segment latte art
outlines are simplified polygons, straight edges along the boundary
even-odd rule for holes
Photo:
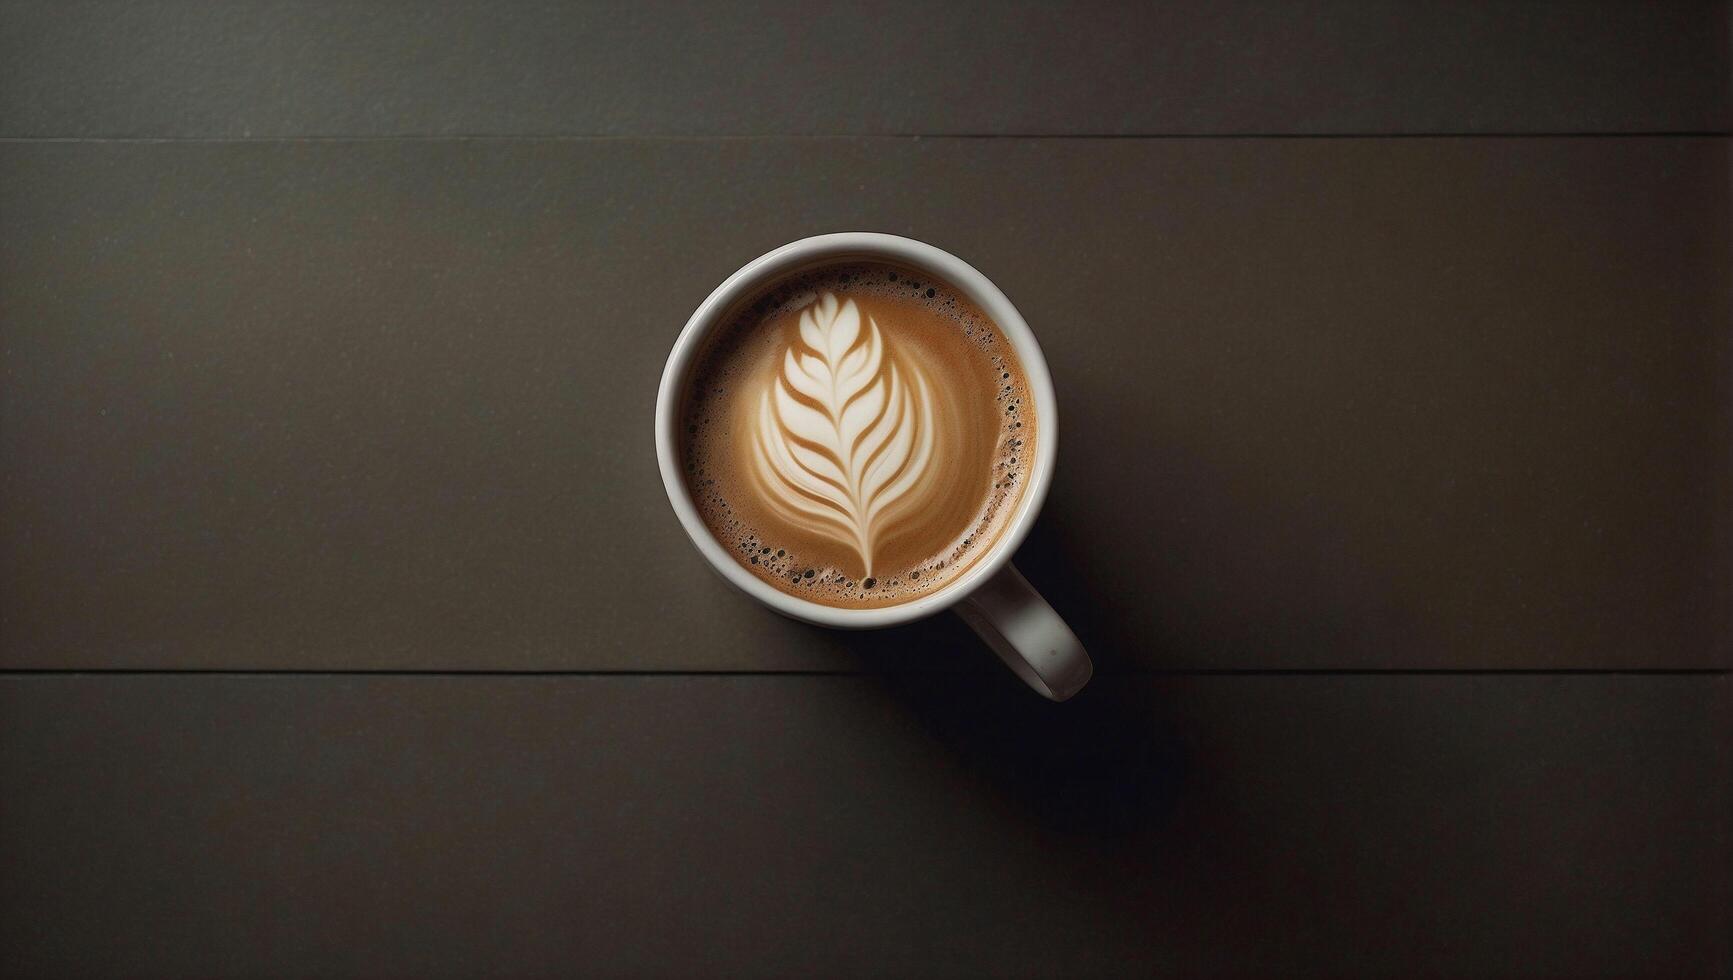
[[[918,365],[898,365],[875,321],[863,318],[855,301],[826,292],[800,315],[798,342],[785,349],[780,370],[761,395],[753,439],[757,450],[752,473],[766,502],[791,523],[855,549],[864,568],[863,578],[872,576],[875,537],[898,513],[918,506],[933,487],[931,463],[935,450],[932,391]]]
[[[749,572],[786,593],[833,606],[870,607],[896,604],[943,588],[973,566],[1011,523],[1029,477],[1039,430],[1018,358],[992,321],[959,292],[918,270],[857,261],[802,272],[767,287],[726,314],[685,381],[680,456],[688,488],[706,526]]]

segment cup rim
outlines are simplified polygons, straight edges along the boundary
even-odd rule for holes
[[[1050,373],[1037,340],[1018,310],[988,277],[963,260],[935,246],[905,237],[875,232],[842,232],[813,236],[785,244],[750,261],[726,279],[697,307],[676,339],[662,373],[656,405],[655,434],[658,464],[670,503],[689,538],[715,571],[735,587],[788,617],[833,628],[866,629],[899,625],[935,614],[957,604],[1003,569],[1026,537],[1047,496],[1057,455],[1057,412]],[[703,522],[680,470],[678,459],[678,416],[683,385],[706,336],[717,327],[722,314],[759,286],[814,263],[850,259],[886,259],[932,272],[970,299],[997,325],[1019,357],[1040,425],[1031,473],[1006,531],[967,572],[938,590],[894,605],[867,609],[837,608],[782,592],[751,573],[733,557]]]

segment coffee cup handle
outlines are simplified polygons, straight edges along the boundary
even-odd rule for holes
[[[1054,701],[1066,701],[1085,685],[1092,675],[1092,663],[1084,648],[1067,624],[1014,567],[1008,563],[992,578],[957,604],[954,609],[1013,671],[1037,692]]]

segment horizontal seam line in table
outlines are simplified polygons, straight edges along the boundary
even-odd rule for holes
[[[1728,138],[1733,130],[1471,132],[1211,133],[983,133],[957,132],[907,133],[622,134],[456,134],[316,135],[240,137],[216,136],[70,136],[14,135],[0,136],[0,144],[62,143],[121,144],[219,144],[345,143],[540,142],[730,142],[918,140],[1133,141],[1251,140],[1391,140],[1548,139],[1681,139]]]
[[[866,677],[903,674],[953,676],[990,673],[985,670],[929,670],[889,667],[882,669],[789,669],[622,670],[594,669],[363,669],[131,668],[0,668],[0,677],[79,676],[301,676],[490,677],[730,677]],[[1099,671],[1097,677],[1353,676],[1727,676],[1729,668],[1280,668],[1208,668],[1204,669],[1118,669]]]

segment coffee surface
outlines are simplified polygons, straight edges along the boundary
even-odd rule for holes
[[[1022,367],[998,327],[954,288],[918,270],[877,263],[826,266],[784,279],[732,309],[701,354],[688,383],[682,411],[682,463],[689,489],[708,528],[745,568],[786,593],[833,606],[867,608],[897,604],[944,587],[974,564],[1002,534],[1027,483],[1038,428]]]

